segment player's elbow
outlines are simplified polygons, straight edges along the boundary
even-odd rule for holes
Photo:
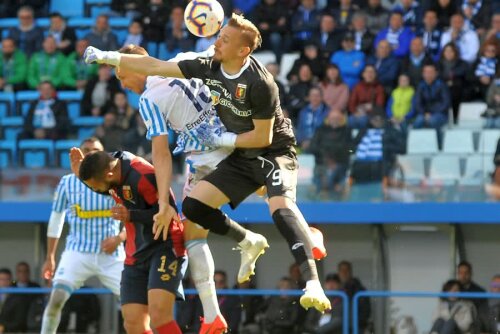
[[[258,143],[259,147],[267,147],[271,145],[272,141],[272,133],[269,135],[263,135],[258,137]]]

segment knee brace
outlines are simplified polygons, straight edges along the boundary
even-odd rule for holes
[[[193,222],[214,233],[221,235],[226,235],[229,229],[230,225],[230,221],[227,217],[221,210],[212,208],[198,200],[190,197],[186,197],[182,203],[182,210],[187,219]]]

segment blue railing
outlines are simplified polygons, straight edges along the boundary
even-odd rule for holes
[[[469,293],[465,292],[459,293],[427,292],[412,292],[390,291],[362,291],[355,294],[352,303],[352,318],[353,334],[359,334],[358,317],[359,299],[369,297],[404,297],[427,298],[447,298],[451,297],[466,298],[491,299],[500,299],[500,293]]]
[[[218,295],[226,295],[249,296],[247,295],[274,296],[286,295],[295,296],[301,296],[304,292],[301,290],[285,290],[285,291],[273,289],[221,289],[216,291]],[[342,329],[343,334],[349,334],[349,300],[347,294],[341,291],[324,291],[327,296],[341,297],[342,301],[343,314]],[[47,294],[51,292],[52,288],[18,288],[14,287],[12,288],[0,288],[0,294],[8,293],[13,294]],[[109,289],[101,288],[82,288],[74,291],[75,294],[109,294],[113,293]],[[185,295],[194,295],[198,294],[197,290],[193,289],[185,289]]]

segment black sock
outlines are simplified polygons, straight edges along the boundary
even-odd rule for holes
[[[273,213],[272,217],[280,233],[286,240],[290,248],[292,254],[295,259],[296,263],[300,266],[303,276],[306,281],[319,279],[318,277],[316,265],[312,255],[312,246],[309,242],[306,231],[304,231],[295,213],[290,209],[278,209]]]

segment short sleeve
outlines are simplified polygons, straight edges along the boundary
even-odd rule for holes
[[[165,116],[160,110],[157,104],[147,98],[141,98],[139,104],[139,112],[143,121],[146,126],[147,132],[146,136],[149,141],[152,137],[165,135],[169,134],[167,123]]]
[[[52,207],[52,211],[59,213],[61,213],[65,211],[67,207],[68,202],[67,199],[65,188],[67,178],[62,178],[60,181],[54,194],[54,198]]]
[[[197,78],[204,79],[206,75],[204,74],[209,71],[211,67],[212,59],[210,58],[205,58],[201,57],[191,60],[183,60],[178,62],[178,65],[182,73],[186,79]]]
[[[251,88],[251,100],[253,113],[252,116],[253,119],[271,119],[275,117],[277,109],[280,108],[279,101],[279,93],[277,85],[273,82],[268,82],[264,80],[260,80],[253,84]]]

